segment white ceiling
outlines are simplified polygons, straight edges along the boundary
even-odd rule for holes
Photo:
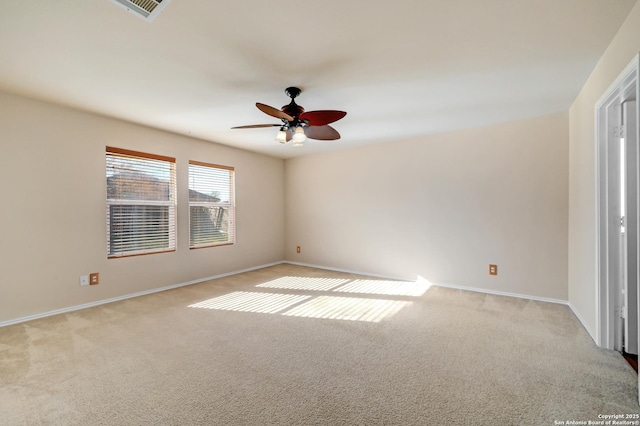
[[[220,143],[285,158],[472,127],[566,111],[636,0],[404,0],[372,2],[346,0],[298,1],[291,3],[256,0],[173,0],[153,22],[147,22],[107,0],[0,0],[0,89]],[[230,130],[231,126],[279,122],[259,111],[254,105],[258,101],[279,108],[290,101],[283,89],[296,84],[304,90],[296,101],[307,110],[332,109],[348,111],[348,116],[332,125],[343,135],[339,141],[308,141],[302,149],[275,142],[276,129]]]

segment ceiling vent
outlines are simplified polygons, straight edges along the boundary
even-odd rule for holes
[[[112,2],[117,4],[125,9],[149,22],[153,20],[166,6],[171,0],[111,0]]]

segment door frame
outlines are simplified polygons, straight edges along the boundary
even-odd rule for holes
[[[638,343],[640,336],[638,316],[640,312],[640,297],[638,293],[638,275],[640,271],[640,255],[638,251],[640,247],[640,218],[639,214],[640,192],[640,141],[638,137],[640,133],[637,128],[640,115],[637,110],[637,99],[623,103],[624,144],[620,144],[621,149],[624,148],[625,188],[626,207],[624,211],[625,219],[624,223],[625,233],[622,240],[624,253],[623,255],[625,279],[622,284],[626,284],[625,314],[624,323],[625,334],[623,347],[625,353],[638,355]]]
[[[615,326],[621,322],[615,318],[620,313],[616,308],[619,304],[621,289],[613,278],[612,267],[620,258],[615,255],[615,251],[610,247],[612,239],[610,223],[613,219],[609,211],[609,160],[609,141],[615,130],[620,125],[621,109],[621,104],[626,100],[635,96],[635,100],[640,100],[640,55],[636,55],[605,93],[595,107],[596,118],[595,122],[596,197],[596,224],[597,228],[596,237],[597,260],[596,265],[597,289],[596,318],[597,322],[596,333],[596,343],[601,347],[612,350],[618,347],[621,336]],[[636,114],[640,111],[638,107]]]

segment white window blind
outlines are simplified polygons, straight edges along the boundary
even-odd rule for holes
[[[174,158],[161,156],[116,148],[106,147],[107,215],[107,250],[109,258],[170,251],[174,251],[176,247],[176,174]]]
[[[190,218],[190,248],[197,248],[231,244],[235,243],[235,205],[234,182],[234,168],[230,167],[190,161],[189,166],[189,196]]]

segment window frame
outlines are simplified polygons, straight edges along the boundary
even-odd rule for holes
[[[177,248],[177,182],[176,159],[172,157],[125,149],[107,146],[105,155],[106,165],[105,197],[106,203],[106,240],[107,258],[112,259],[147,255],[151,254],[175,252]],[[111,209],[112,206],[155,206],[168,207],[167,235],[167,247],[148,249],[129,250],[112,252],[111,243],[112,239],[111,226],[112,228]],[[168,200],[149,200],[117,198],[109,198],[109,171],[110,167],[109,160],[110,157],[116,157],[149,160],[169,163],[169,184]]]
[[[192,190],[191,186],[192,178],[191,166],[203,167],[220,170],[225,170],[230,173],[229,186],[229,202],[197,201],[192,201],[190,195],[188,200],[189,214],[189,249],[194,250],[206,248],[234,245],[236,242],[236,213],[235,190],[235,167],[216,164],[193,160],[189,160],[188,181],[188,191]],[[192,206],[213,207],[226,207],[231,212],[228,219],[229,237],[227,241],[223,242],[215,242],[194,244],[192,240]]]

